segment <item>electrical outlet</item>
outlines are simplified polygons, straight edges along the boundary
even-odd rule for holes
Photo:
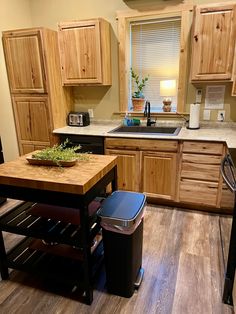
[[[91,119],[92,117],[93,119],[94,115],[93,109],[88,109],[88,112]]]
[[[220,110],[218,111],[217,120],[223,122],[225,119],[225,110]]]

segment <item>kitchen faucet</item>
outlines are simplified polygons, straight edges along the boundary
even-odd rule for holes
[[[151,120],[150,108],[151,106],[150,107],[150,102],[148,101],[146,101],[145,105],[144,116],[147,117],[147,126],[151,126],[151,125],[156,123],[156,121]]]

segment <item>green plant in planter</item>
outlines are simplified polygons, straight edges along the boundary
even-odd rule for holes
[[[149,78],[149,77],[140,78],[139,75],[134,72],[132,68],[131,69],[131,73],[132,79],[133,79],[135,83],[136,89],[133,93],[132,96],[134,98],[144,98],[143,91],[144,87],[145,87],[147,82]]]
[[[59,166],[61,166],[61,162],[66,162],[74,160],[88,160],[89,156],[85,153],[77,153],[76,151],[80,149],[82,147],[79,145],[72,147],[66,147],[69,142],[68,138],[67,140],[63,143],[59,145],[57,144],[52,147],[49,147],[42,150],[31,155],[33,159],[45,160],[49,160],[58,165]]]

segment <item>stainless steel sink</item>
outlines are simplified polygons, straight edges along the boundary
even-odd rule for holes
[[[177,136],[180,131],[181,127],[167,127],[149,126],[120,126],[108,132],[109,133],[134,133],[149,134],[166,135]]]

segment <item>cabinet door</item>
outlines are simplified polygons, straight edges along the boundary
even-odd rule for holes
[[[143,186],[142,191],[151,197],[161,198],[171,200],[175,200],[176,194],[177,157],[177,153],[151,152],[141,152],[142,156],[142,174]]]
[[[232,70],[234,54],[236,26],[235,17],[235,5],[203,6],[205,5],[195,7],[194,25],[194,29],[192,41],[192,54],[191,77],[192,80],[231,80],[232,76]]]
[[[99,20],[92,21],[72,23],[69,27],[60,27],[59,35],[62,69],[62,76],[64,84],[85,83],[102,83],[102,73],[100,35]]]
[[[111,61],[110,38],[110,24],[103,19],[99,18],[98,19],[69,22],[63,22],[59,24],[59,30],[58,34],[59,38],[59,48],[60,52],[62,80],[64,85],[95,85],[111,85]]]
[[[140,191],[140,180],[141,182],[140,173],[140,152],[134,151],[127,151],[117,150],[107,149],[106,152],[107,155],[114,155],[118,156],[117,170],[118,188],[118,189],[123,190],[132,191],[136,191],[136,192]]]
[[[32,142],[37,142],[33,145],[41,145],[45,146],[49,145],[50,141],[50,132],[49,115],[46,97],[13,97],[13,104],[14,114],[18,139],[20,146],[24,143],[25,144],[32,144]],[[25,148],[22,152],[22,147],[20,147],[21,154],[25,152]]]
[[[29,30],[27,31],[12,31],[3,32],[3,41],[6,63],[9,81],[10,89],[12,93],[46,93],[46,85],[45,72],[43,58],[43,53],[41,35],[40,31]]]
[[[46,148],[50,146],[48,145],[42,145],[26,144],[22,143],[21,147],[21,151],[23,155],[27,154],[36,150],[41,150]]]

